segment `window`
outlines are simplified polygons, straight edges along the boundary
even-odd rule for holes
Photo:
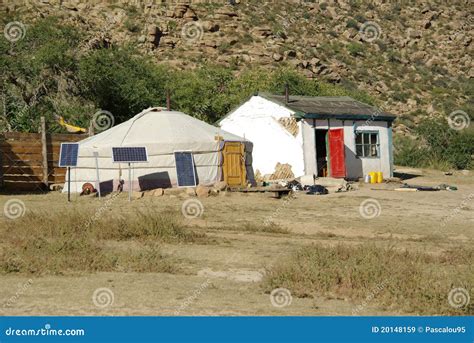
[[[356,132],[356,153],[357,157],[380,157],[379,150],[379,145],[380,145],[378,132]]]

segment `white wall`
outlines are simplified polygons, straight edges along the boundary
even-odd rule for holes
[[[300,176],[304,174],[303,142],[302,127],[299,123],[299,131],[296,137],[290,134],[277,120],[284,117],[289,117],[295,113],[288,109],[259,96],[253,96],[246,102],[232,112],[220,122],[220,127],[226,131],[244,137],[254,143],[253,154],[253,167],[255,171],[259,170],[262,175],[274,173],[277,163],[287,163],[292,166],[292,171],[296,177]]]
[[[365,120],[354,121],[350,120],[332,120],[316,120],[316,129],[327,129],[344,128],[345,156],[347,178],[360,178],[372,171],[382,171],[385,177],[391,177],[390,163],[389,140],[388,136],[389,132],[387,122],[379,121],[366,122]],[[359,131],[379,132],[380,150],[380,155],[378,158],[366,157],[356,157],[355,138],[355,128]]]
[[[367,122],[363,120],[356,121],[350,120],[303,120],[299,122],[299,131],[295,138],[277,122],[279,118],[288,117],[295,113],[288,109],[259,96],[253,96],[248,101],[232,112],[219,123],[222,129],[250,140],[254,144],[253,155],[253,167],[255,171],[259,170],[262,175],[274,173],[276,163],[287,163],[292,166],[292,171],[296,177],[307,174],[317,174],[315,138],[315,129],[344,128],[344,134],[347,178],[360,178],[372,171],[382,171],[385,177],[391,177],[390,160],[389,131],[387,122],[381,121]],[[379,132],[380,148],[380,158],[370,158],[356,157],[354,125],[361,131],[366,130]]]

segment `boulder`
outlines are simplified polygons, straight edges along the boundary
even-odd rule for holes
[[[171,196],[171,195],[175,196],[178,195],[183,192],[183,189],[179,188],[166,188],[168,189],[164,189],[164,195]]]
[[[199,186],[196,187],[196,195],[199,197],[208,197],[210,193],[210,188],[208,187],[199,185]]]

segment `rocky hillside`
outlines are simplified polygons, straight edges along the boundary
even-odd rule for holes
[[[371,94],[384,109],[400,115],[397,125],[399,132],[417,122],[421,116],[437,113],[448,114],[453,111],[472,109],[473,47],[472,43],[474,10],[470,0],[450,1],[359,1],[339,0],[317,1],[247,1],[243,0],[215,1],[113,1],[38,0],[34,1],[5,1],[1,12],[23,23],[27,31],[29,23],[40,17],[57,16],[60,20],[80,27],[89,34],[82,48],[91,49],[113,45],[136,44],[141,53],[151,55],[158,63],[167,62],[180,68],[192,68],[205,62],[215,62],[226,65],[238,72],[248,66],[261,65],[271,69],[283,64],[296,68],[308,78],[318,78],[350,88],[359,88]]]

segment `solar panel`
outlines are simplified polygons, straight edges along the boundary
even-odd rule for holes
[[[192,152],[174,152],[175,157],[177,176],[178,186],[183,187],[196,186],[196,182],[195,167]]]
[[[59,167],[73,167],[77,166],[78,154],[79,144],[77,143],[61,143],[60,150],[60,151]]]
[[[131,163],[146,162],[148,161],[147,156],[147,152],[146,147],[112,147],[113,159],[113,163]]]

